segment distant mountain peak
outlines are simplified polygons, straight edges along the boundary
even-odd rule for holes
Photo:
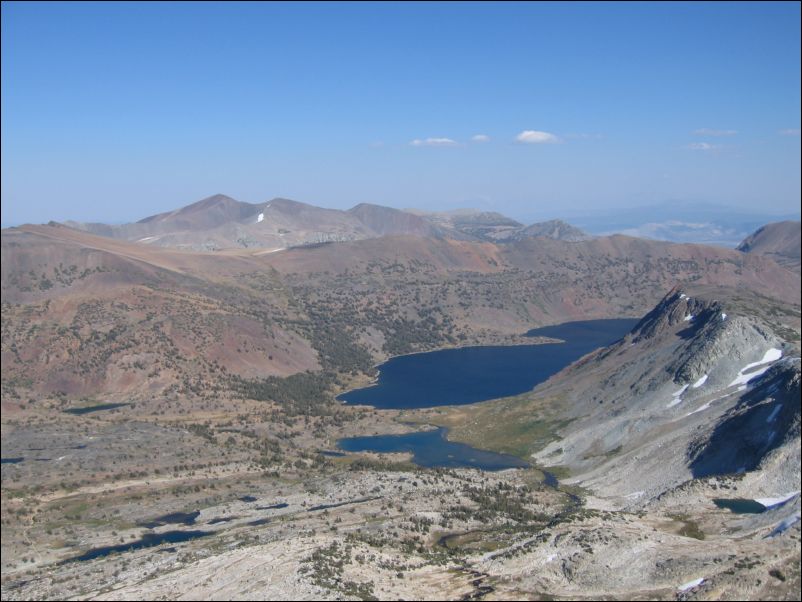
[[[266,203],[263,207],[281,211],[288,214],[296,215],[305,211],[337,211],[335,210],[330,210],[305,203],[282,197],[275,197]]]
[[[200,214],[206,212],[219,212],[227,216],[234,214],[235,215],[252,212],[255,207],[247,203],[243,203],[223,194],[215,194],[175,210],[154,215],[145,218],[136,223],[144,224],[161,221],[166,221],[180,217],[181,219],[194,214]]]
[[[588,240],[593,237],[581,230],[559,219],[556,219],[547,221],[535,223],[527,227],[522,230],[519,237],[545,237],[568,242],[578,242]]]
[[[349,214],[356,216],[363,224],[379,235],[408,234],[423,236],[441,236],[442,232],[440,228],[423,217],[415,214],[397,209],[369,203],[361,203],[348,210]]]
[[[357,212],[364,209],[369,208],[389,209],[393,211],[402,211],[400,210],[380,205],[373,203],[362,202],[355,205],[347,211],[351,212]]]
[[[769,256],[780,264],[798,271],[800,267],[801,235],[802,222],[798,221],[783,221],[766,224],[747,237],[737,246],[737,250],[743,252]]]
[[[219,203],[240,203],[235,199],[227,195],[221,193],[217,193],[212,195],[194,203],[194,205],[198,205],[205,204],[213,205]]]

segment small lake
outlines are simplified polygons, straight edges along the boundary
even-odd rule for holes
[[[445,405],[463,405],[527,392],[563,368],[591,351],[614,342],[631,330],[638,320],[634,319],[612,319],[574,322],[530,330],[526,336],[540,336],[560,339],[566,342],[535,345],[492,346],[468,347],[413,354],[392,358],[379,366],[379,376],[376,385],[343,393],[338,399],[350,405],[370,405],[380,409],[424,408]]]
[[[766,512],[767,508],[763,505],[756,501],[751,499],[735,498],[726,499],[724,498],[716,498],[712,500],[717,507],[730,510],[731,512],[739,514],[754,514]]]
[[[82,407],[65,409],[63,412],[75,415],[81,415],[101,411],[105,411],[128,406],[132,404],[128,403],[108,403],[106,404],[99,404],[91,406]]]
[[[321,450],[323,451],[318,451],[318,453],[324,456],[329,457],[343,457],[347,454],[345,454],[341,452],[326,450]]]
[[[439,428],[435,430],[399,435],[384,435],[346,438],[338,441],[338,447],[346,451],[356,452],[368,451],[382,453],[392,453],[405,452],[414,454],[412,460],[415,464],[425,467],[463,468],[467,467],[490,471],[529,467],[528,463],[517,457],[474,448],[466,444],[448,441],[445,428]]]
[[[188,512],[190,513],[181,512],[177,512],[163,515],[147,521],[136,523],[140,526],[151,529],[169,524],[178,524],[193,525],[200,514],[200,511]]]
[[[286,508],[288,507],[288,503],[279,503],[275,504],[266,506],[257,506],[256,509],[259,510],[264,510],[281,509]]]
[[[207,531],[171,531],[163,533],[145,533],[140,539],[117,545],[100,547],[92,549],[78,556],[73,557],[63,561],[62,563],[87,561],[117,553],[121,553],[156,546],[165,543],[179,543],[189,541],[201,537],[205,537],[213,534],[213,532]]]

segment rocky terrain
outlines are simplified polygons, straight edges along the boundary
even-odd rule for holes
[[[545,395],[557,389],[568,396],[556,415],[572,422],[560,432],[562,437],[539,452],[537,457],[545,464],[560,464],[570,469],[572,481],[581,482],[601,495],[622,495],[630,506],[641,505],[695,476],[739,474],[756,469],[776,453],[783,456],[773,461],[775,487],[793,491],[799,475],[799,449],[792,444],[799,439],[799,346],[780,339],[757,317],[741,314],[733,304],[708,298],[691,297],[678,289],[669,294],[624,340],[572,366],[541,391]],[[636,492],[627,473],[636,463],[641,474]],[[757,492],[769,497],[781,494],[776,490]]]
[[[673,289],[629,334],[611,346],[587,355],[530,393],[513,398],[446,410],[439,408],[422,412],[419,420],[452,426],[451,437],[477,445],[531,456],[536,463],[561,475],[561,483],[581,487],[586,494],[585,507],[608,519],[635,513],[636,541],[610,547],[566,563],[561,547],[580,534],[604,546],[612,535],[603,521],[564,529],[552,539],[552,558],[564,559],[550,590],[539,585],[541,578],[528,577],[524,562],[518,576],[530,585],[516,591],[542,591],[584,597],[601,583],[596,595],[609,594],[613,574],[616,587],[630,578],[645,586],[637,575],[647,574],[652,585],[673,574],[674,567],[697,561],[697,583],[680,593],[705,598],[788,597],[786,575],[799,576],[800,491],[800,358],[798,334],[786,339],[775,334],[761,315],[782,310],[757,299],[701,288],[690,294],[684,289]],[[668,521],[683,522],[674,539],[655,535]],[[633,596],[661,598],[657,590],[632,592]],[[758,499],[757,510],[739,510],[739,504]],[[784,575],[773,583],[760,573]],[[788,308],[788,317],[798,316],[798,308]]]
[[[569,241],[543,235],[498,243],[439,235],[441,225],[361,205],[359,219],[420,232],[270,251],[264,248],[201,252],[163,248],[54,225],[15,228],[2,231],[2,599],[552,599],[796,599],[800,585],[799,386],[800,276],[766,256],[700,245],[678,245],[618,236]],[[524,342],[527,329],[573,319],[645,316],[625,338],[576,362],[528,394],[466,406],[397,411],[340,405],[333,395],[371,380],[376,363],[392,355],[469,344]],[[494,472],[418,468],[407,454],[338,453],[335,442],[342,437],[406,431],[448,425],[451,438],[529,459],[532,468]],[[196,219],[200,231],[253,216],[249,208],[225,201],[153,217],[150,225]],[[279,203],[282,212],[308,209]],[[729,501],[754,513],[732,512]]]
[[[335,386],[346,377],[371,374],[373,364],[388,356],[449,346],[509,340],[533,327],[581,318],[640,315],[677,281],[738,287],[758,293],[765,290],[786,303],[799,303],[798,276],[765,257],[697,245],[676,245],[615,236],[573,243],[536,237],[505,245],[402,236],[290,249],[275,253],[248,250],[210,253],[169,250],[100,237],[60,226],[28,226],[2,231],[3,385],[8,399],[24,399],[27,392],[75,397],[99,395],[124,400],[133,395],[145,402],[157,396],[175,404],[180,396],[215,398],[221,391],[275,394],[275,387]],[[271,377],[295,380],[263,382]]]

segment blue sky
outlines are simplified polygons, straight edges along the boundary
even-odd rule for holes
[[[52,220],[131,221],[221,192],[251,203],[282,196],[323,206],[346,208],[360,202],[433,209],[475,206],[519,217],[558,217],[672,200],[711,202],[776,214],[800,211],[800,3],[541,3],[435,4],[37,3],[2,3],[2,224]]]

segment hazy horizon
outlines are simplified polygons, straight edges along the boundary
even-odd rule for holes
[[[702,212],[722,217],[756,219],[799,220],[802,215],[801,210],[778,213],[757,209],[741,209],[723,204],[700,201],[678,201],[669,199],[664,201],[638,205],[622,206],[591,207],[582,209],[567,209],[534,206],[527,208],[527,212],[512,212],[508,213],[492,207],[483,207],[479,204],[473,206],[451,207],[440,209],[409,206],[393,208],[405,211],[424,214],[429,213],[470,212],[483,211],[496,212],[527,225],[532,223],[557,219],[585,225],[600,220],[617,220],[631,215],[635,212],[659,211],[660,219],[670,219],[683,220],[693,219],[693,214]],[[151,213],[112,221],[104,221],[93,218],[81,219],[70,217],[59,220],[48,218],[37,221],[10,223],[3,220],[0,227],[5,228],[19,226],[26,223],[41,224],[53,221],[61,222],[100,223],[115,225],[134,223],[161,213],[167,213],[214,196],[222,195],[244,202],[256,205],[280,198],[291,200],[318,207],[330,209],[348,210],[357,205],[337,206],[286,197],[273,197],[257,200],[237,198],[223,192],[218,192],[198,199],[184,200]],[[370,203],[376,205],[392,207],[381,203]],[[668,218],[662,212],[668,212]]]
[[[219,192],[251,203],[281,197],[343,210],[362,202],[439,211],[468,207],[499,212],[522,221],[593,214],[676,201],[719,204],[740,212],[782,216],[800,213],[800,5],[792,3],[672,4],[267,4],[3,3],[2,12],[2,226],[68,220],[123,223],[173,209]]]

